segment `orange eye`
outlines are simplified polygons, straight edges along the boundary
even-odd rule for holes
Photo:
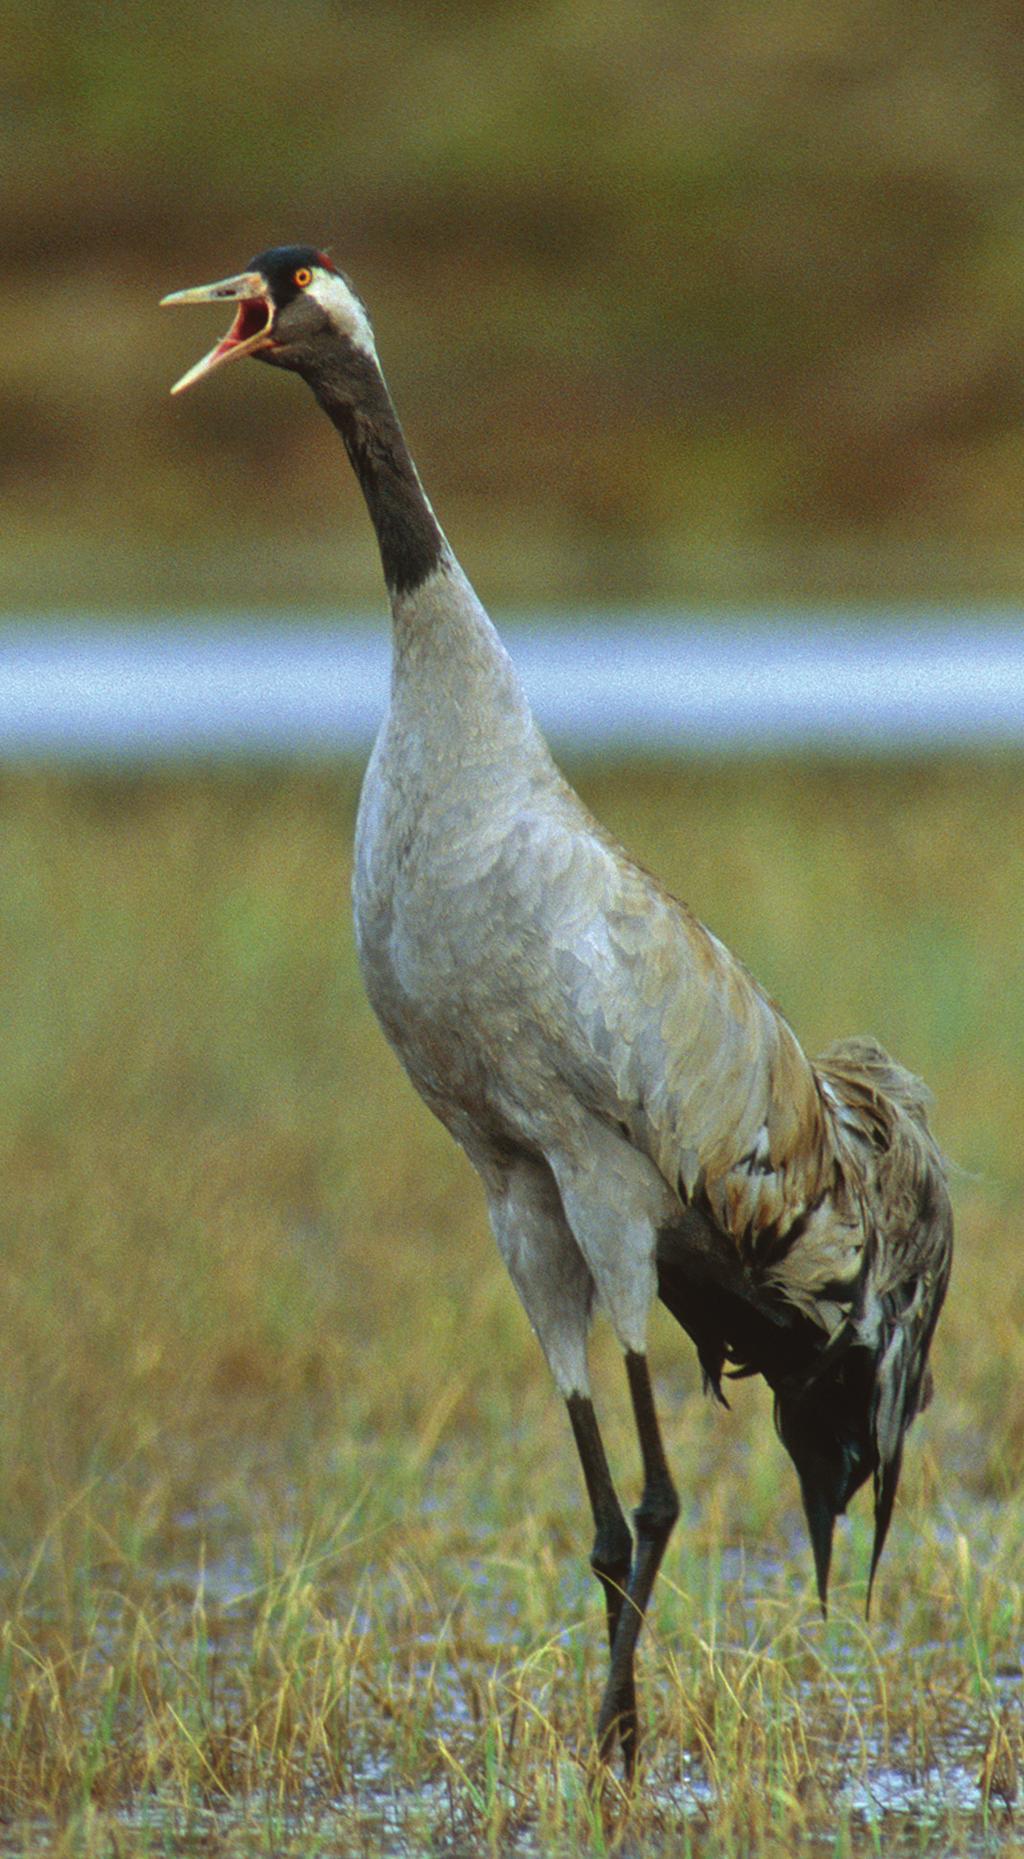
[[[301,288],[305,288],[312,282],[313,274],[311,270],[307,267],[300,267],[294,274],[294,281],[295,285]]]

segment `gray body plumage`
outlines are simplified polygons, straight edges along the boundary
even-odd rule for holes
[[[642,1352],[661,1265],[699,1300],[702,1283],[750,1304],[751,1322],[737,1322],[731,1303],[701,1357],[716,1388],[725,1362],[768,1372],[780,1401],[780,1427],[800,1466],[800,1423],[787,1417],[804,1379],[819,1399],[854,1347],[875,1365],[879,1385],[862,1420],[856,1471],[895,1479],[904,1430],[922,1398],[925,1355],[948,1274],[950,1218],[942,1165],[915,1081],[868,1040],[840,1044],[812,1067],[783,1017],[724,946],[609,839],[559,773],[533,722],[513,666],[461,571],[448,553],[421,588],[394,601],[395,651],[391,704],[367,772],[358,822],[354,899],[359,954],[367,989],[382,1024],[421,1094],[464,1147],[482,1177],[498,1242],[563,1394],[587,1393],[586,1334],[594,1300],[605,1309],[624,1350]]]
[[[721,1397],[722,1370],[760,1370],[775,1390],[780,1432],[798,1467],[824,1597],[835,1514],[872,1471],[877,1515],[872,1575],[885,1540],[907,1426],[927,1397],[926,1356],[950,1269],[952,1225],[944,1175],[917,1082],[871,1041],[845,1041],[812,1066],[782,1016],[734,957],[601,830],[548,756],[506,652],[452,556],[446,552],[424,586],[396,600],[393,696],[362,790],[355,869],[356,935],[370,1001],[415,1084],[479,1169],[501,1251],[563,1395],[589,1394],[585,1349],[593,1305],[604,1307],[624,1351],[645,1352],[649,1311],[658,1293],[699,1345],[704,1373]]]

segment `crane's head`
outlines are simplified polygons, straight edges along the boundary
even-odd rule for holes
[[[180,378],[171,391],[177,394],[226,362],[247,355],[301,372],[309,370],[324,345],[346,344],[372,357],[375,353],[372,331],[366,310],[350,284],[323,253],[307,245],[272,248],[253,259],[246,271],[218,282],[171,293],[161,301],[166,305],[230,302],[237,305],[233,325],[215,347]]]

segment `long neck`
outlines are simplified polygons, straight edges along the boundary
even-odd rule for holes
[[[486,612],[450,550],[421,485],[379,366],[371,353],[348,347],[317,358],[316,365],[303,371],[320,404],[341,433],[375,527],[392,608],[394,647],[392,703],[400,690],[406,721],[415,712],[418,731],[438,735],[446,753],[466,754],[466,731],[479,737],[478,747],[512,736],[519,744],[534,733],[528,703],[516,672]],[[547,758],[538,736],[530,753]]]
[[[350,348],[341,354],[323,356],[306,375],[320,404],[340,432],[360,484],[377,536],[386,583],[393,598],[413,592],[440,564],[446,549],[445,539],[422,488],[383,376],[373,356]]]

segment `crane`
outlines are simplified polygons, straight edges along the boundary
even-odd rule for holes
[[[927,1123],[925,1087],[869,1038],[845,1039],[811,1063],[782,1014],[736,957],[605,832],[555,766],[504,646],[444,536],[418,477],[383,376],[367,311],[348,279],[314,246],[267,249],[238,275],[166,296],[165,304],[233,304],[231,329],[175,386],[176,393],[243,356],[301,374],[341,436],[375,529],[394,622],[391,700],[367,767],[357,816],[353,892],[357,952],[366,988],[383,1030],[421,1094],[479,1173],[497,1243],[567,1408],[595,1526],[590,1563],[603,1591],[610,1662],[597,1719],[597,1752],[608,1763],[619,1745],[627,1779],[634,1775],[639,1737],[634,1661],[639,1633],[679,1506],[659,1427],[646,1350],[650,1312],[658,1297],[696,1345],[705,1385],[724,1405],[723,1376],[761,1374],[774,1392],[776,1427],[797,1471],[824,1609],[835,1520],[864,1481],[873,1478],[875,1525],[868,1597],[890,1523],[907,1428],[932,1393],[927,1357],[949,1277],[953,1225],[942,1159]],[[587,1338],[595,1308],[606,1313],[623,1354],[644,1479],[633,1537],[614,1486],[588,1381]]]

